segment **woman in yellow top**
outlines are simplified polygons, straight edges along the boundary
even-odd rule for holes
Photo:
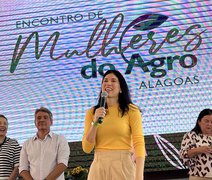
[[[139,108],[132,103],[128,87],[124,78],[120,72],[116,70],[109,70],[104,74],[98,104],[90,109],[86,112],[84,132],[82,141],[82,145],[84,152],[89,153],[95,148],[94,159],[91,165],[88,177],[88,180],[143,180],[145,153],[145,144],[142,126],[141,114]],[[101,96],[102,92],[107,92],[108,95],[106,99],[106,107],[100,107]],[[134,147],[136,163],[134,163],[131,156],[133,147]],[[98,123],[100,116],[104,118],[102,124]]]

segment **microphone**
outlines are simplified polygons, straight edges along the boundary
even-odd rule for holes
[[[105,91],[101,93],[100,106],[100,107],[104,107],[105,108],[106,103],[106,99],[108,95],[109,94]],[[98,122],[100,125],[103,121],[103,117],[99,117]]]

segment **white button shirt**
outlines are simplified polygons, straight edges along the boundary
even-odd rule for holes
[[[28,139],[23,145],[20,156],[20,163],[19,172],[25,170],[29,171],[34,180],[42,180],[46,178],[53,170],[57,164],[62,163],[67,166],[68,164],[69,157],[70,153],[70,149],[67,140],[62,135],[58,135],[51,132],[45,137],[44,141],[40,139],[37,136],[37,135],[32,138]],[[59,180],[64,180],[64,173],[63,173],[56,179]]]

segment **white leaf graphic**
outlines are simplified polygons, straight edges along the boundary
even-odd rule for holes
[[[162,137],[160,135],[156,134],[157,135],[154,135],[155,140],[159,148],[164,156],[168,161],[170,163],[175,167],[178,169],[185,169],[185,167],[180,160],[177,155],[179,155],[179,152],[172,144]],[[171,158],[170,160],[170,156],[174,157],[178,163],[177,165]]]

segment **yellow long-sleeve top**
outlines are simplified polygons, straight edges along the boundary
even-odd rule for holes
[[[135,157],[145,157],[145,144],[143,132],[141,115],[139,109],[135,105],[129,104],[129,111],[122,116],[121,112],[119,110],[119,106],[117,105],[108,108],[107,113],[102,124],[98,125],[96,137],[96,143],[91,143],[87,141],[86,136],[88,132],[91,127],[94,116],[93,112],[94,108],[89,109],[86,113],[84,133],[82,141],[82,146],[85,153],[90,153],[95,146],[95,150],[127,150],[132,151],[132,144],[135,151]]]

